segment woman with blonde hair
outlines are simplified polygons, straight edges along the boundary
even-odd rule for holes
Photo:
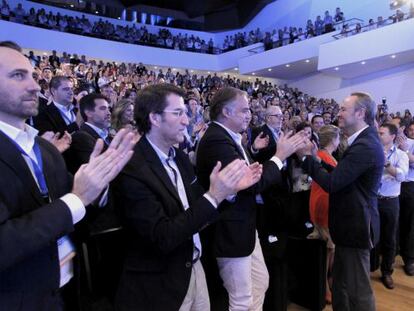
[[[332,271],[333,260],[334,256],[334,245],[331,238],[328,227],[329,195],[314,181],[312,181],[310,199],[310,214],[311,220],[314,225],[314,231],[307,237],[310,239],[321,239],[327,242],[327,260],[326,291],[326,301],[330,304],[332,299],[331,296],[329,277]],[[320,150],[318,150],[317,155],[322,161],[334,167],[338,164],[336,160],[331,154],[337,149],[340,142],[340,129],[333,125],[324,125],[320,130],[318,134],[319,138]]]
[[[121,129],[127,129],[131,131],[136,134],[136,142],[139,140],[140,136],[135,125],[134,116],[134,103],[127,99],[122,99],[116,103],[113,109],[111,117],[111,134],[113,135]]]

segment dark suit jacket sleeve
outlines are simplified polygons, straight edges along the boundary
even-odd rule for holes
[[[114,185],[114,190],[120,204],[123,208],[123,216],[125,225],[128,229],[138,233],[138,235],[155,247],[161,254],[167,254],[189,239],[196,233],[206,226],[218,216],[218,212],[206,198],[202,197],[196,200],[188,209],[183,212],[178,212],[173,216],[167,215],[166,210],[173,210],[181,207],[170,197],[163,196],[159,195],[159,191],[152,188],[143,181],[127,176],[122,176]]]
[[[310,156],[307,156],[302,165],[302,167],[327,193],[334,193],[353,183],[357,178],[376,164],[375,161],[377,157],[375,154],[376,151],[368,145],[359,141],[352,145],[347,152],[346,156],[341,160],[333,171],[329,173],[324,169],[322,165]]]
[[[71,159],[74,163],[75,169],[76,170],[83,164],[89,163],[90,156],[94,148],[96,141],[93,137],[81,131],[72,134],[72,141],[70,149]]]
[[[57,239],[73,231],[72,215],[68,207],[63,201],[58,199],[51,203],[43,206],[29,213],[24,214],[20,217],[12,218],[9,217],[10,206],[6,206],[4,201],[0,196],[0,248],[1,252],[0,261],[0,271],[4,270],[17,263],[29,257],[33,254],[52,243],[56,243]]]
[[[241,157],[237,150],[229,138],[223,135],[216,135],[210,139],[209,139],[199,156],[205,159],[209,162],[208,166],[212,168],[220,160],[223,168],[235,159],[240,159]],[[267,189],[270,185],[282,183],[281,173],[275,163],[271,161],[267,161],[263,163],[263,173],[260,181],[245,191],[253,192],[257,194],[262,192]]]

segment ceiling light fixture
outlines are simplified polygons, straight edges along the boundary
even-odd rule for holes
[[[270,72],[273,70],[270,68],[267,70]]]
[[[367,63],[364,61],[362,61],[361,64],[364,65]]]
[[[290,64],[288,64],[284,65],[288,68],[290,67]]]
[[[396,55],[394,54],[390,56],[392,57],[390,58],[395,59],[396,57]]]
[[[339,67],[335,67],[335,71],[338,71],[339,69]]]
[[[304,61],[307,63],[309,63],[311,61],[308,59]]]

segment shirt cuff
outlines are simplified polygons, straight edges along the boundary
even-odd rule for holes
[[[278,157],[274,156],[269,160],[273,162],[277,165],[277,166],[279,170],[282,170],[283,167],[283,163],[282,162]]]
[[[73,224],[77,223],[85,216],[86,212],[85,206],[79,197],[72,193],[68,193],[60,198],[68,207],[72,215]]]
[[[215,208],[217,209],[218,205],[216,201],[210,194],[206,193],[203,195],[214,207]]]

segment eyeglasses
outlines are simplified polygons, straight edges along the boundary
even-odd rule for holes
[[[164,110],[161,112],[167,112],[172,114],[173,116],[178,117],[182,117],[183,115],[187,115],[188,111],[187,109],[179,109],[175,110]]]

